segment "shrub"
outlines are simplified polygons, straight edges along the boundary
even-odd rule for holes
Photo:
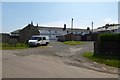
[[[94,47],[94,51],[95,53],[93,54],[98,55],[103,55],[104,56],[105,55],[118,56],[120,55],[120,44],[119,46],[120,42],[120,34],[100,34],[99,39],[99,40],[95,42]]]
[[[120,34],[100,34],[99,39],[101,41],[108,41],[106,42],[110,41],[108,42],[112,41],[116,42],[114,41],[119,42],[120,40]]]

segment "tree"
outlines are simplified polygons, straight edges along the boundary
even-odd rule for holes
[[[90,29],[90,27],[87,27],[87,31],[91,30]]]
[[[104,26],[106,30],[108,29],[110,25],[108,24],[107,24]]]
[[[64,24],[63,32],[65,29],[66,31],[66,24]]]

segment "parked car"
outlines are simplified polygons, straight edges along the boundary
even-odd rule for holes
[[[34,46],[47,45],[49,44],[49,38],[50,37],[46,36],[35,35],[33,36],[32,37],[28,42],[29,47],[30,46]]]

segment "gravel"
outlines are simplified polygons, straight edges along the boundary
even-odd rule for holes
[[[93,62],[81,56],[82,53],[83,55],[83,53],[88,51],[92,52],[91,51],[93,52],[94,47],[93,46],[93,42],[85,42],[84,44],[78,45],[68,45],[64,44],[61,42],[52,41],[48,46],[35,47],[26,49],[18,50],[4,50],[2,51],[6,51],[6,52],[14,54],[18,56],[22,56],[25,57],[23,56],[36,55],[40,55],[53,56],[57,57],[62,58],[61,61],[62,59],[64,63],[69,65],[79,67],[86,68],[98,71],[103,72],[109,73],[116,74],[118,73],[118,69],[116,68],[107,66],[103,64],[99,64],[95,62]]]

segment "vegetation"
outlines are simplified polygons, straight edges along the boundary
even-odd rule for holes
[[[87,31],[90,31],[90,27],[87,27]]]
[[[119,42],[120,40],[120,34],[102,34],[99,36],[99,40],[102,41],[115,41]]]
[[[71,45],[78,45],[83,44],[83,42],[77,41],[67,41],[63,42],[64,44]]]
[[[97,56],[99,55],[95,56],[93,52],[86,52],[82,55],[87,58],[88,58],[88,59],[99,63],[104,64],[115,67],[120,68],[120,58],[117,57],[119,56],[99,56],[101,55]]]
[[[95,51],[95,54],[102,55],[107,55],[116,56],[114,55],[118,56],[120,52],[119,49],[120,46],[118,45],[120,42],[120,34],[118,33],[119,34],[115,33],[111,34],[110,33],[108,34],[100,34],[98,42],[96,40],[94,48]]]
[[[8,43],[0,43],[0,49],[6,50],[13,49],[23,49],[28,48],[28,45],[23,43],[12,44]]]

